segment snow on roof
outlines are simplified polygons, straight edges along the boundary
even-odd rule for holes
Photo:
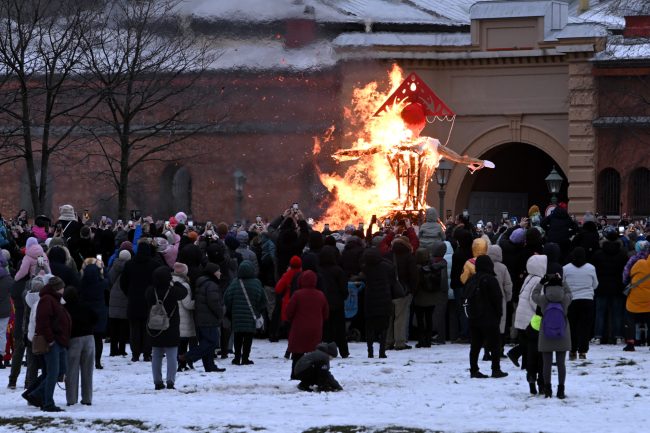
[[[596,54],[593,60],[596,62],[619,61],[624,60],[650,60],[650,40],[647,38],[625,38],[619,35],[610,36],[607,43],[606,49]]]
[[[602,37],[608,36],[607,28],[604,25],[596,23],[569,23],[565,28],[552,34],[553,39],[566,39],[579,38]]]
[[[352,15],[364,20],[384,22],[389,23],[446,23],[450,24],[450,20],[444,17],[429,13],[425,10],[413,6],[408,2],[404,2],[397,0],[320,0],[321,4],[329,6],[347,14]]]
[[[331,44],[325,41],[317,42],[298,49],[286,49],[282,41],[254,39],[233,39],[229,40],[219,40],[219,45],[216,49],[218,57],[208,69],[217,70],[245,70],[249,71],[266,70],[276,70],[299,71],[324,69],[336,65],[336,58]]]
[[[453,1],[429,0],[411,0],[411,3],[434,14],[445,17],[453,21],[466,24],[470,24],[469,15],[470,7],[478,1],[476,0],[457,0]],[[486,0],[490,2],[495,0]]]
[[[625,27],[624,11],[618,8],[618,6],[621,0],[615,0],[603,1],[591,0],[589,9],[583,13],[578,10],[578,1],[573,2],[570,6],[569,13],[577,18],[576,19],[585,22],[594,22],[603,24],[612,29],[621,29]]]
[[[337,37],[333,42],[334,46],[340,48],[382,46],[406,46],[413,47],[420,46],[425,47],[448,46],[452,47],[467,46],[471,45],[471,36],[467,33],[413,33],[409,34],[391,33],[346,33]]]
[[[504,0],[500,1],[494,1],[490,2],[480,1],[474,4],[469,11],[471,20],[484,19],[514,18],[529,17],[538,17],[547,15],[553,3],[566,3],[563,2],[543,0],[533,1],[511,1]]]

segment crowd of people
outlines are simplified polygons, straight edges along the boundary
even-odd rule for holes
[[[174,389],[177,372],[193,369],[198,361],[206,372],[224,373],[223,361],[231,356],[234,366],[254,366],[254,337],[263,337],[275,342],[288,339],[284,356],[292,359],[291,379],[299,380],[299,390],[337,391],[343,388],[329,371],[332,357],[350,357],[348,341],[366,341],[368,357],[388,358],[387,351],[412,349],[411,340],[420,349],[452,342],[469,344],[470,378],[486,378],[477,363],[482,348],[484,361],[491,361],[491,378],[505,378],[500,362],[506,358],[525,370],[530,393],[552,397],[551,370],[554,352],[558,373],[557,398],[565,398],[566,361],[586,358],[591,344],[622,344],[627,352],[646,342],[650,314],[650,244],[645,239],[650,229],[640,221],[609,222],[588,213],[578,223],[562,204],[545,218],[534,205],[523,219],[473,224],[466,213],[442,223],[435,208],[428,208],[417,222],[406,216],[379,224],[374,216],[369,227],[348,225],[340,230],[317,230],[295,205],[269,223],[258,217],[253,225],[197,224],[182,211],[164,221],[134,214],[129,222],[102,217],[94,223],[87,212],[79,216],[71,205],[61,205],[56,222],[43,215],[30,220],[24,211],[11,220],[0,219],[0,346],[1,368],[11,367],[8,388],[15,389],[25,359],[24,399],[45,411],[62,411],[52,399],[56,382],[65,381],[67,405],[81,404],[93,405],[93,370],[102,368],[104,342],[110,339],[110,357],[130,357],[131,362],[151,362],[155,390]],[[162,376],[163,359],[166,363],[166,376]]]

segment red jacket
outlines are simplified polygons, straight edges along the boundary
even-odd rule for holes
[[[391,242],[395,239],[396,235],[393,231],[389,231],[384,237],[380,243],[379,246],[380,253],[384,256],[391,252]],[[402,235],[408,237],[412,248],[413,253],[418,250],[420,244],[419,239],[413,227],[409,227]]]
[[[36,320],[35,335],[40,335],[44,336],[47,342],[51,344],[55,341],[64,347],[68,349],[71,332],[71,319],[68,312],[61,303],[61,295],[55,291],[49,286],[45,286],[41,291],[36,313]]]
[[[322,340],[323,323],[329,317],[329,311],[328,302],[324,294],[316,288],[316,274],[311,271],[305,271],[301,276],[299,282],[299,288],[293,295],[290,300],[287,310],[287,317],[291,323],[288,344],[288,351],[292,353],[305,353],[314,351],[316,347]]]
[[[281,320],[284,322],[288,321],[287,314],[287,308],[289,304],[291,296],[291,285],[293,280],[296,275],[302,272],[302,268],[289,268],[282,276],[275,286],[275,293],[282,296],[281,311]]]

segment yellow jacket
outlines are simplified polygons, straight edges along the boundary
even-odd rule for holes
[[[478,238],[473,240],[472,247],[473,259],[468,260],[465,262],[462,275],[460,277],[461,282],[465,284],[470,277],[476,273],[475,266],[475,259],[479,256],[483,255],[487,255],[488,251],[488,242],[482,238]]]
[[[629,312],[634,313],[645,313],[650,312],[650,279],[647,279],[639,285],[633,288],[627,298],[626,307]],[[630,272],[631,278],[631,284],[634,284],[642,278],[650,273],[650,259],[638,260],[632,268]]]

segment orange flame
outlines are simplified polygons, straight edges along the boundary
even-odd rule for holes
[[[403,81],[403,72],[396,64],[389,73],[390,87],[385,93],[378,90],[379,86],[377,82],[370,82],[362,88],[354,89],[350,107],[344,108],[344,116],[356,133],[346,134],[343,141],[343,148],[364,151],[372,148],[380,151],[359,158],[349,166],[343,175],[322,173],[316,166],[322,184],[333,194],[334,199],[329,205],[317,226],[328,223],[334,228],[341,228],[348,224],[356,224],[363,221],[368,221],[372,215],[383,216],[395,208],[398,193],[396,178],[386,156],[395,145],[409,140],[413,134],[405,126],[400,116],[404,103],[392,106],[380,116],[373,117],[374,113]],[[330,129],[323,139],[314,138],[314,156],[321,152],[321,144],[331,139],[334,129]],[[350,159],[338,157],[338,162]]]

